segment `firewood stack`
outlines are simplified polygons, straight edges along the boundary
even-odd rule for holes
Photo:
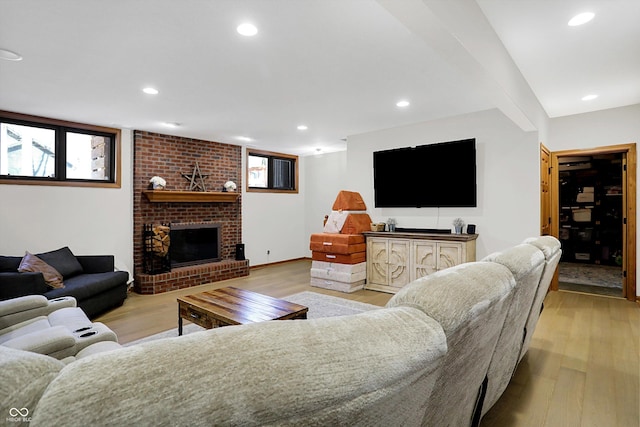
[[[170,242],[170,227],[162,225],[154,225],[152,229],[153,233],[150,240],[151,246],[151,251],[158,256],[163,257],[167,255],[169,250]]]
[[[310,240],[310,248],[312,252],[311,285],[317,287],[345,292],[352,292],[364,288],[366,276],[366,248],[365,237],[362,233],[370,230],[371,219],[366,212],[366,206],[360,193],[342,190],[338,195],[333,205],[331,214],[325,217],[324,233],[312,233]]]

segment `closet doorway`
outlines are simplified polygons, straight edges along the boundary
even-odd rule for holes
[[[584,150],[571,150],[552,152],[550,162],[551,202],[550,233],[560,239],[563,252],[556,278],[552,284],[552,290],[563,289],[625,298],[636,301],[636,209],[636,156],[635,143]]]

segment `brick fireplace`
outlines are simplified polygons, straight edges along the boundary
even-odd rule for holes
[[[192,174],[196,160],[202,173],[208,176],[203,180],[208,191],[222,191],[224,182],[231,180],[237,184],[238,189],[242,189],[241,156],[241,147],[232,145],[141,131],[134,131],[134,193],[133,231],[135,291],[142,294],[154,294],[242,276],[249,275],[249,261],[235,261],[235,245],[242,242],[242,228],[241,215],[242,199],[241,194],[236,201],[210,202],[152,202],[142,193],[149,188],[149,180],[154,176],[159,176],[167,180],[166,191],[187,191],[190,183],[182,174]],[[221,223],[221,261],[175,268],[168,272],[157,274],[146,274],[143,267],[143,224],[166,224],[170,223]]]

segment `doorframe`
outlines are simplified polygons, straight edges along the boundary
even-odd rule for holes
[[[623,296],[630,301],[638,300],[636,294],[636,210],[637,189],[636,182],[637,164],[636,143],[630,143],[610,146],[598,147],[587,149],[580,149],[556,151],[551,152],[551,234],[559,239],[559,212],[560,208],[559,197],[559,157],[620,153],[624,153],[626,157],[626,182],[622,193],[626,196],[626,208],[625,212],[626,225],[623,224],[623,267],[627,277],[623,277]],[[552,290],[558,290],[558,284],[555,280],[551,287]]]

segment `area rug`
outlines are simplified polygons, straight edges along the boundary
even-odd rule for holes
[[[281,298],[291,302],[309,307],[307,318],[312,319],[327,317],[332,317],[356,314],[372,310],[380,309],[382,307],[374,305],[327,295],[309,291],[305,291]],[[169,330],[125,344],[123,346],[129,346],[168,337],[178,337],[177,328]],[[186,323],[183,328],[183,335],[191,333],[206,330],[204,328],[192,323]]]
[[[563,262],[559,264],[559,282],[583,285],[622,289],[622,267],[590,264],[584,264]]]

